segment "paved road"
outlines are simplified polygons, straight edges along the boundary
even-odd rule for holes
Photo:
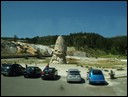
[[[83,80],[83,83],[67,83],[66,80],[65,76],[59,76],[61,77],[57,80],[43,80],[40,78],[29,78],[25,79],[23,76],[15,77],[4,77],[2,74],[1,77],[1,96],[120,96],[126,96],[127,94],[127,78],[113,79],[115,80],[109,81],[114,84],[103,85],[101,86],[93,85],[89,85],[87,81],[85,79],[85,83]]]

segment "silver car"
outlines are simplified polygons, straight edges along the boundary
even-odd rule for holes
[[[78,69],[69,69],[67,72],[66,70],[67,74],[67,82],[81,82],[82,80],[80,72]]]

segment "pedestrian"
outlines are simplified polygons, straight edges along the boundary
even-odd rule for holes
[[[114,79],[115,77],[115,71],[114,73],[112,69],[110,72],[110,79]]]
[[[26,65],[26,69],[28,67],[27,63]]]
[[[46,66],[46,68],[49,68],[49,62]]]

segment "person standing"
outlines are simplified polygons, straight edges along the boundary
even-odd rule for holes
[[[26,65],[26,69],[28,67],[27,63]]]
[[[46,68],[49,68],[49,62],[46,66]]]

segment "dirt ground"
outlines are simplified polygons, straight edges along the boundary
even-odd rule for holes
[[[89,68],[90,67],[86,67],[87,62],[95,62],[99,60],[107,60],[107,57],[106,59],[104,58],[97,58],[99,59],[91,58],[86,58],[74,57],[70,57],[71,58],[73,58],[81,61],[84,62],[84,65],[76,64],[75,63],[73,64],[49,64],[49,65],[58,69],[58,73],[61,75],[66,76],[67,73],[65,72],[70,68],[76,68],[80,70],[81,71],[81,75],[85,78],[87,76],[87,72]],[[43,70],[48,63],[49,63],[50,57],[41,59],[33,58],[26,59],[22,58],[17,58],[5,59],[1,59],[1,64],[4,63],[16,63],[21,64],[24,68],[26,64],[29,66],[37,66],[41,68]],[[123,66],[123,70],[119,70],[111,68],[94,67],[92,68],[97,68],[102,70],[104,74],[106,79],[110,78],[110,74],[109,76],[110,70],[113,70],[115,73],[115,77],[127,77],[127,60],[122,60],[125,61],[123,65],[121,66]],[[69,56],[67,57],[68,58],[69,58]]]

